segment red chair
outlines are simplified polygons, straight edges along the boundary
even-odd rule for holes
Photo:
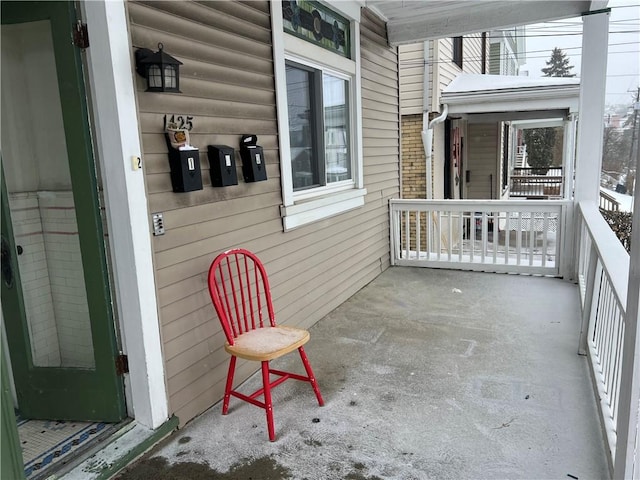
[[[231,356],[225,390],[222,413],[226,416],[231,395],[266,410],[269,440],[274,442],[275,436],[271,392],[272,388],[290,378],[311,383],[320,407],[324,404],[320,391],[303,347],[310,338],[309,332],[305,330],[286,326],[276,326],[270,290],[266,271],[259,259],[252,253],[244,249],[233,249],[218,255],[209,269],[208,282],[209,290],[213,303],[226,337],[225,349]],[[262,363],[263,386],[249,396],[232,389],[237,357]],[[297,349],[308,376],[303,376],[294,373],[271,369],[269,362]],[[263,394],[264,402],[256,399]],[[271,382],[271,374],[278,376]]]

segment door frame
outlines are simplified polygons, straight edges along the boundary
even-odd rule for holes
[[[29,334],[19,270],[15,253],[10,253],[8,264],[14,272],[13,286],[2,283],[4,318],[20,412],[26,418],[103,421],[118,422],[126,415],[122,378],[117,373],[115,361],[119,348],[116,341],[105,249],[87,104],[85,95],[81,56],[78,49],[68,41],[71,29],[76,25],[77,13],[73,3],[17,2],[3,5],[2,27],[48,20],[51,31],[51,43],[57,75],[57,91],[54,95],[59,95],[75,214],[77,218],[77,239],[82,260],[82,271],[95,364],[90,368],[79,368],[62,365],[52,366],[35,365],[31,349],[32,338]],[[8,243],[8,252],[17,252],[3,171],[0,175],[2,187],[2,230]]]
[[[133,62],[134,49],[131,43],[125,3],[121,0],[114,0],[106,2],[81,2],[81,16],[88,26],[90,45],[85,51],[86,57],[87,88],[94,122],[94,147],[97,164],[102,174],[116,303],[124,352],[129,358],[129,374],[124,376],[128,411],[142,425],[155,430],[169,418],[169,406],[165,380],[165,364],[162,351],[150,229],[150,215],[144,180],[144,169],[134,169],[132,159],[141,157],[142,151],[135,91],[136,80]]]

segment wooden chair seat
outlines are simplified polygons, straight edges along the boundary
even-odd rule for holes
[[[255,329],[242,334],[235,338],[233,345],[225,344],[225,350],[230,354],[244,359],[256,361],[266,361],[275,359],[295,350],[307,343],[310,337],[309,332],[306,330],[284,326],[277,326],[275,327],[267,327]]]

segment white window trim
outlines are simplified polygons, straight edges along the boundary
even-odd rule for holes
[[[363,206],[365,194],[363,170],[361,76],[360,69],[360,41],[359,20],[360,5],[356,2],[342,2],[330,3],[330,7],[350,20],[353,60],[343,58],[311,43],[285,33],[283,29],[282,3],[274,0],[271,4],[272,26],[272,33],[279,143],[283,204],[281,208],[284,230],[286,231]],[[351,148],[354,155],[353,170],[353,178],[348,182],[296,192],[293,191],[293,182],[291,164],[287,93],[285,61],[288,59],[311,65],[315,64],[329,72],[334,71],[352,76],[353,82],[350,114],[353,131]]]

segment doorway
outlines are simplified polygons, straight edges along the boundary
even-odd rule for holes
[[[69,424],[85,421],[95,425],[96,433],[108,430],[108,424],[121,422],[126,416],[122,378],[116,368],[118,347],[111,303],[99,194],[87,111],[81,51],[69,41],[77,19],[74,2],[2,2],[2,159],[1,172],[2,194],[2,304],[3,332],[7,341],[2,360],[10,364],[13,383],[13,404],[20,421],[43,420],[61,432]]]

